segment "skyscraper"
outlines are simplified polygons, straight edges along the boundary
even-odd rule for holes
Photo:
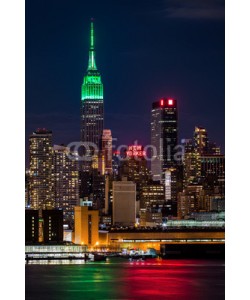
[[[109,129],[105,129],[103,130],[102,141],[102,153],[104,157],[104,173],[107,174],[112,174],[112,139],[111,130]]]
[[[30,204],[31,208],[36,209],[40,209],[53,208],[55,204],[53,195],[52,184],[52,169],[53,159],[52,136],[52,132],[45,129],[38,129],[33,132],[29,139],[29,143],[30,171],[29,178],[30,182],[29,189]]]
[[[208,149],[208,136],[207,131],[206,129],[202,127],[197,127],[196,125],[194,133],[194,145],[200,155],[207,153]]]
[[[81,142],[85,143],[90,144],[91,148],[88,152],[84,146],[85,151],[85,155],[90,159],[87,161],[83,161],[83,171],[89,171],[91,167],[91,158],[94,154],[92,146],[92,143],[96,145],[98,151],[100,147],[100,141],[103,131],[104,114],[103,101],[103,85],[101,80],[101,76],[96,66],[95,57],[94,34],[94,27],[93,20],[91,20],[90,41],[89,56],[88,67],[83,79],[83,82],[81,92]]]
[[[152,103],[151,120],[151,145],[155,147],[152,153],[151,169],[154,181],[163,180],[164,178],[164,173],[166,169],[176,166],[177,163],[175,158],[177,142],[178,142],[178,127],[177,120],[178,122],[177,107],[177,101],[173,99],[164,98],[159,101]]]
[[[64,146],[58,145],[54,145],[53,150],[53,186],[55,201],[55,207],[58,208],[63,209],[63,216],[64,222],[72,226],[74,225],[74,207],[79,204],[79,184],[78,165],[77,156],[74,157],[74,153],[70,153],[70,149]]]
[[[196,147],[194,145],[193,140],[189,139],[182,139],[182,144],[184,148],[183,161],[183,183],[184,187],[186,187],[190,184],[198,183],[200,178],[201,173],[200,172],[201,167],[200,164],[200,153]]]
[[[179,176],[179,162],[181,161],[182,155],[177,156],[178,154],[177,150],[178,136],[178,122],[177,103],[176,99],[162,98],[162,99],[152,104],[151,119],[151,143],[152,147],[151,170],[154,181],[159,181],[165,185],[166,215],[177,215],[177,188],[178,190],[177,180]]]

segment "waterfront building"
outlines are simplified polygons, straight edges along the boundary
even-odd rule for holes
[[[189,218],[193,220],[200,221],[225,221],[225,212],[223,211],[219,212],[194,212],[190,214]]]
[[[96,154],[97,156],[100,149],[100,143],[103,131],[104,113],[103,90],[103,86],[100,73],[97,68],[95,59],[94,26],[93,20],[91,20],[90,39],[89,57],[88,66],[87,70],[84,76],[83,81],[81,92],[81,141],[88,144],[90,148],[87,151],[86,148],[84,153],[88,160],[83,161],[82,168],[83,172],[89,172],[91,168],[92,155]]]
[[[63,215],[64,223],[70,225],[71,229],[74,224],[74,206],[79,205],[79,183],[78,164],[77,155],[71,152],[69,148],[61,145],[54,145],[53,150],[53,186],[55,201],[55,207],[63,210]]]
[[[25,209],[25,242],[28,243],[37,243],[39,240],[39,217],[38,210],[29,209]]]
[[[136,185],[135,183],[131,181],[127,181],[127,178],[123,178],[122,181],[114,181],[113,184],[113,200],[112,207],[113,225],[119,225],[134,226],[136,221]]]
[[[45,243],[49,243],[54,242],[59,243],[63,241],[63,212],[62,210],[54,209],[50,209],[46,210],[42,210],[43,228],[43,242]]]
[[[99,242],[99,232],[98,234],[99,226],[99,214],[98,210],[91,210],[91,208],[87,206],[77,206],[74,208],[75,212],[75,224],[74,243],[77,244],[81,245],[94,246],[98,244]]]
[[[108,242],[109,247],[121,249],[139,249],[146,250],[149,248],[153,248],[159,251],[161,244],[190,245],[194,243],[202,244],[208,246],[208,244],[225,244],[225,220],[208,220],[204,221],[190,220],[168,220],[163,230],[155,230],[154,228],[138,229],[114,229],[108,232]],[[209,228],[209,230],[204,230],[204,228]]]
[[[68,227],[66,223],[63,227],[63,241],[66,242],[72,242],[73,238],[73,230]]]
[[[29,138],[29,157],[30,161],[29,172],[29,188],[30,204],[31,208],[35,209],[39,209],[54,208],[55,204],[53,193],[52,175],[53,157],[52,136],[52,132],[45,129],[38,129],[32,133]]]

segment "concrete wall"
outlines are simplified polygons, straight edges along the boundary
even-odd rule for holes
[[[130,181],[116,181],[118,182],[113,182],[113,224],[130,225],[134,225],[136,220],[136,184]]]

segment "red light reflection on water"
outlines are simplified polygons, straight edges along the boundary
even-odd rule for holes
[[[201,260],[164,260],[152,259],[144,261],[136,262],[130,262],[126,270],[126,274],[124,274],[128,288],[127,293],[131,296],[127,299],[167,299],[176,300],[178,299],[193,300],[209,299],[211,296],[213,300],[217,299],[221,299],[223,288],[218,291],[218,298],[214,297],[214,290],[211,295],[211,280],[216,281],[216,274],[213,273],[213,266],[217,264],[212,262],[211,267],[206,261],[205,265]]]

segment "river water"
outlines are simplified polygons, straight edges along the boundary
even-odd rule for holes
[[[131,262],[125,259],[117,258],[112,258],[106,262],[102,262],[56,261],[49,262],[45,261],[38,262],[29,262],[25,267],[26,295],[25,299],[67,300],[71,300],[75,299],[80,300],[96,299],[107,300],[159,299],[176,300],[221,300],[225,299],[225,265],[223,260],[217,260],[173,259],[169,260],[151,259],[144,261],[135,261]]]

